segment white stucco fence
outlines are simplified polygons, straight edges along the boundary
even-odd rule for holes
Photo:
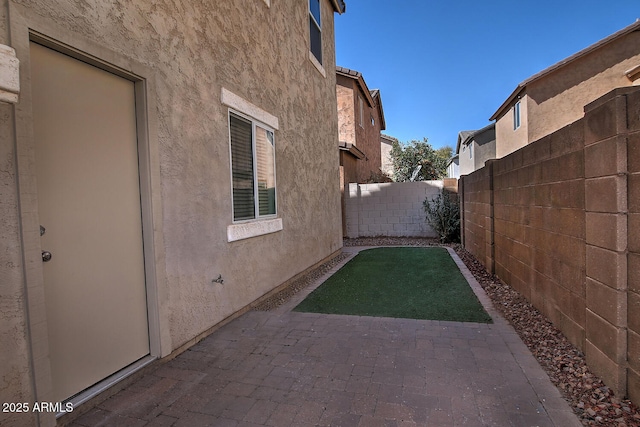
[[[350,183],[345,196],[346,237],[352,238],[361,237],[384,236],[437,237],[435,231],[426,223],[423,202],[427,197],[432,198],[439,194],[443,186],[443,181],[422,181],[416,182],[361,184]]]

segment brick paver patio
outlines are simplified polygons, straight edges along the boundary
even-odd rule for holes
[[[512,328],[495,311],[479,286],[452,252],[483,304],[494,320],[494,324],[484,324],[296,313],[289,311],[324,278],[303,291],[282,307],[270,312],[249,312],[234,320],[174,359],[160,366],[72,422],[73,426],[345,426],[581,426],[577,418]],[[346,252],[363,248],[345,248]]]

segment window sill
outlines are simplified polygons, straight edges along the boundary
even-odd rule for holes
[[[312,63],[316,68],[322,75],[322,76],[326,78],[326,73],[324,69],[324,68],[315,57],[311,51],[309,51],[309,58]]]
[[[260,220],[251,222],[229,225],[227,228],[227,232],[228,242],[232,242],[249,238],[281,231],[283,228],[282,218],[275,218],[277,219],[265,220]]]

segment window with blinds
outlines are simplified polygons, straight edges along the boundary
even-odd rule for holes
[[[230,133],[233,198],[233,221],[243,221],[276,215],[275,149],[274,132],[257,122],[230,112]]]

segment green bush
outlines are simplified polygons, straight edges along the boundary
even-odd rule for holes
[[[441,243],[460,242],[460,209],[456,195],[448,192],[443,189],[437,196],[430,200],[427,198],[423,203],[427,223],[438,233]]]

